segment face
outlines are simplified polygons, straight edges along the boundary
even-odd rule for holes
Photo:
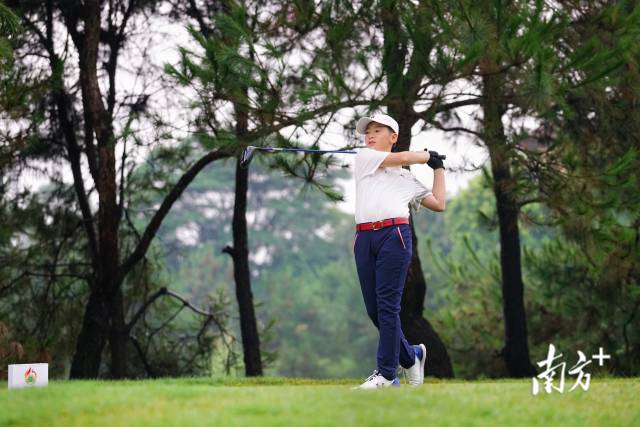
[[[380,151],[391,151],[393,144],[396,143],[398,135],[392,131],[389,127],[375,122],[370,122],[365,131],[365,141],[367,148],[374,149]]]

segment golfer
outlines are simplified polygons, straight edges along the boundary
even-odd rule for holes
[[[435,151],[403,152],[392,152],[393,145],[398,141],[399,125],[391,116],[380,114],[373,117],[364,117],[357,122],[356,131],[364,136],[366,146],[357,153],[355,162],[356,200],[354,250],[356,266],[367,313],[380,332],[377,353],[377,368],[358,388],[369,389],[401,385],[397,375],[398,364],[404,368],[408,383],[414,387],[423,383],[426,352],[424,344],[410,345],[401,330],[400,315],[401,298],[412,253],[412,237],[409,222],[409,203],[416,208],[421,206],[440,212],[445,210],[445,187],[443,162]],[[425,163],[434,169],[433,193],[424,187],[405,166]]]

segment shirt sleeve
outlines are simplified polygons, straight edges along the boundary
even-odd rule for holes
[[[411,180],[413,187],[413,192],[414,196],[410,202],[410,206],[417,212],[422,207],[421,202],[424,198],[432,194],[432,192],[428,189],[412,174]]]
[[[380,151],[367,148],[360,149],[356,155],[354,173],[356,179],[361,179],[374,173],[380,166],[384,159],[388,156],[389,152]]]

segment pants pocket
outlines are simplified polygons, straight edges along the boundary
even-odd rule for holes
[[[406,245],[403,237],[402,236],[399,226],[398,228],[397,226],[396,230],[397,234],[404,249],[406,249]]]

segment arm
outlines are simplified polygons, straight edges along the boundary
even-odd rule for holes
[[[384,161],[380,165],[380,167],[384,167],[407,166],[414,164],[423,164],[427,163],[430,157],[429,153],[425,151],[404,151],[400,152],[395,152],[388,154]]]
[[[433,184],[432,194],[422,199],[421,205],[436,212],[440,212],[444,211],[446,206],[445,195],[445,184],[444,169],[440,168],[434,170],[434,186]]]

